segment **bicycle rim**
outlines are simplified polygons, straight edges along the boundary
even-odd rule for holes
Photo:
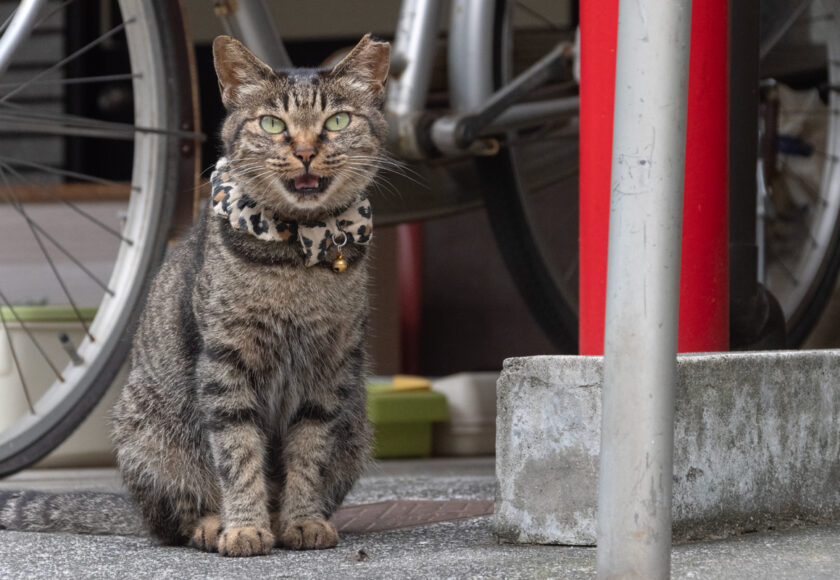
[[[95,315],[75,349],[78,356],[74,364],[69,354],[62,359],[47,355],[34,359],[32,365],[55,366],[54,378],[40,395],[27,394],[31,407],[0,433],[0,475],[6,475],[36,462],[64,440],[94,407],[122,365],[149,280],[165,248],[175,196],[180,191],[192,197],[193,162],[180,154],[182,148],[193,144],[194,121],[190,91],[191,72],[185,46],[179,5],[162,0],[120,0],[121,23],[102,31],[93,42],[96,46],[121,39],[128,48],[134,124],[114,123],[97,116],[86,118],[64,114],[47,114],[21,103],[17,120],[5,118],[0,124],[15,124],[21,132],[34,127],[42,134],[53,123],[59,135],[84,135],[95,140],[132,143],[133,149],[128,163],[130,175],[104,178],[100,175],[68,171],[53,164],[43,164],[41,170],[52,176],[52,181],[28,183],[39,194],[72,181],[77,190],[81,183],[127,187],[128,194],[124,225],[118,229],[110,274],[101,277],[101,294],[81,299],[67,280],[59,283],[76,311],[87,305]],[[4,329],[14,322],[22,331],[16,345],[8,329],[0,339],[12,354],[19,383],[29,383],[21,355],[23,342],[30,341],[26,325],[37,331],[37,324],[23,320],[12,300],[5,300]],[[21,183],[8,184],[10,175],[25,181],[27,176],[8,168],[14,162],[4,159],[6,197],[13,198]],[[28,204],[7,199],[8,206],[26,212]],[[17,211],[33,237],[37,238],[30,221]],[[44,250],[44,258],[51,266],[61,252],[54,249],[52,261]],[[46,228],[34,226],[45,246]],[[62,279],[62,268],[52,268],[58,280]],[[29,159],[14,160],[23,168]],[[69,206],[57,204],[72,213],[79,213]],[[27,384],[28,391],[37,390],[36,385]],[[73,205],[85,208],[82,202]]]

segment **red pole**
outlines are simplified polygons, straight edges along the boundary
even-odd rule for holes
[[[692,39],[689,78],[684,209],[678,351],[685,352],[720,351],[729,349],[728,183],[728,0],[705,0],[692,2]]]
[[[618,0],[602,0],[594,2],[580,2],[580,194],[579,207],[580,216],[579,321],[579,344],[580,354],[588,355],[603,354],[608,243],[610,175],[613,128],[618,10]]]
[[[727,57],[727,0],[693,1],[688,105],[683,232],[678,347],[680,352],[722,351],[729,349],[727,137],[728,62]],[[580,221],[580,353],[586,355],[603,354],[610,185],[618,0],[603,0],[598,2],[581,2]]]
[[[407,374],[419,374],[421,365],[420,356],[421,324],[422,318],[423,231],[421,224],[416,222],[397,225],[397,244],[398,264],[397,269],[400,315],[401,372]]]

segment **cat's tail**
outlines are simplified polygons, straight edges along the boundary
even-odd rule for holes
[[[65,492],[59,493],[28,491],[10,491],[0,490],[0,529],[42,532],[66,532],[86,534],[115,535],[146,535],[138,512],[128,497],[117,493],[93,492]]]

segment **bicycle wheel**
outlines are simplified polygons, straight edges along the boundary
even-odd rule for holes
[[[776,144],[771,183],[758,183],[770,192],[764,230],[765,274],[761,279],[782,304],[788,330],[788,345],[799,347],[815,324],[833,290],[840,266],[840,173],[837,162],[840,133],[837,93],[840,82],[840,21],[837,0],[816,1],[791,24],[773,50],[761,59],[762,78],[775,78],[781,94],[777,123],[783,130]],[[535,131],[502,136],[502,144],[508,143],[499,156],[477,160],[485,192],[485,201],[498,246],[513,277],[536,319],[558,347],[569,352],[576,351],[578,287],[577,128],[573,122],[562,121]],[[494,28],[494,78],[497,88],[515,73],[511,55],[517,50],[511,17],[517,3],[498,0]],[[550,26],[562,38],[563,28]]]
[[[500,137],[503,147],[497,156],[475,158],[483,188],[485,205],[499,250],[511,275],[534,317],[550,340],[563,352],[577,353],[578,258],[577,253],[578,134],[575,122],[563,120],[529,131],[521,131]],[[559,24],[551,17],[534,13],[516,2],[497,0],[493,22],[493,85],[498,88],[534,62],[558,42],[572,38],[574,33],[573,23]],[[533,98],[548,98],[568,95],[567,83],[542,88]],[[534,19],[533,26],[523,29],[514,25],[517,10],[525,10]]]
[[[787,320],[787,345],[800,346],[814,327],[834,289],[840,265],[840,168],[838,164],[840,129],[838,90],[840,79],[840,4],[835,0],[816,0],[801,15],[788,25],[784,35],[761,60],[761,74],[763,79],[762,128],[762,169],[759,173],[759,208],[764,214],[764,227],[759,230],[763,235],[759,242],[763,246],[764,268],[759,277],[778,299]]]
[[[0,435],[0,475],[6,475],[36,462],[63,441],[92,410],[124,361],[148,281],[164,252],[177,195],[179,206],[191,208],[196,176],[194,159],[197,119],[191,94],[194,76],[179,4],[165,0],[119,0],[119,4],[75,2],[52,3],[0,82],[0,135],[14,132],[21,144],[34,143],[33,147],[4,148],[0,139],[0,200],[5,228],[18,227],[13,250],[0,255],[0,356],[7,364],[0,383],[6,405]],[[60,349],[58,332],[43,333],[35,320],[51,310],[73,321],[83,339],[65,352]],[[20,263],[20,255],[37,254],[41,263]],[[96,256],[74,255],[78,247]],[[127,52],[128,62],[119,60]]]

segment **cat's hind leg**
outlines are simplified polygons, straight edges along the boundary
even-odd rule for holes
[[[189,541],[189,546],[205,551],[214,552],[218,550],[218,538],[222,531],[221,517],[217,514],[205,516],[199,519],[192,533],[192,536]]]
[[[193,494],[159,490],[143,486],[135,481],[127,485],[132,494],[151,535],[165,545],[188,545],[194,548],[210,552],[218,551],[218,540],[222,530],[221,520],[218,513],[203,514],[199,512],[199,503]]]
[[[126,481],[127,486],[139,509],[150,535],[164,545],[182,545],[188,543],[199,520],[196,502],[191,498],[184,495],[178,496],[143,484],[137,481]]]

